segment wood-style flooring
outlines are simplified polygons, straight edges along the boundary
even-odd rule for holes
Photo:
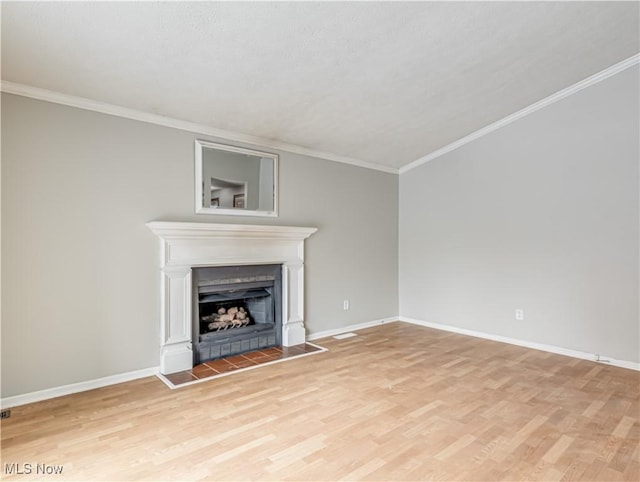
[[[156,376],[15,408],[10,419],[2,420],[2,478],[9,480],[429,480],[555,480],[640,481],[640,373],[634,371],[397,322],[361,331],[354,338],[317,340],[330,351],[171,390]],[[33,464],[30,475],[7,475],[7,464]],[[36,475],[36,464],[63,466],[62,475]]]

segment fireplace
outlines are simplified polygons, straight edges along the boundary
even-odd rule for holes
[[[281,327],[279,334],[282,346],[287,347],[305,343],[306,333],[304,322],[304,240],[316,232],[317,228],[270,225],[252,225],[155,221],[146,224],[160,240],[159,352],[160,372],[165,375],[193,368],[194,359],[194,319],[192,314],[194,301],[192,276],[201,268],[270,265],[279,265],[281,280]],[[227,328],[224,332],[234,328]]]
[[[243,353],[249,351],[281,345],[282,307],[282,265],[259,265],[253,266],[197,267],[192,270],[193,317],[192,338],[194,365],[210,360]]]

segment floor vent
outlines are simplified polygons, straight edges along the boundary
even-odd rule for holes
[[[348,333],[346,333],[334,336],[333,338],[336,339],[344,339],[357,336],[357,334],[350,332]]]

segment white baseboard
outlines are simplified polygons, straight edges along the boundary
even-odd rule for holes
[[[310,341],[398,321],[405,322],[440,330],[514,345],[591,361],[614,366],[640,371],[640,363],[616,359],[602,354],[598,356],[594,354],[571,349],[511,338],[448,325],[425,321],[402,316],[398,316],[375,320],[310,334],[306,338]],[[159,373],[159,367],[148,368],[91,380],[0,399],[0,405],[3,409],[41,401],[80,392],[156,375]]]
[[[602,354],[598,355],[571,349],[511,338],[452,326],[415,319],[399,315],[398,320],[405,322],[449,332],[490,340],[533,349],[601,363],[604,364],[640,371],[640,363],[622,360],[618,360]]]
[[[0,405],[3,409],[50,399],[115,384],[155,375],[161,373],[158,366],[149,368],[106,377],[33,392],[0,399]],[[390,317],[331,330],[310,334],[305,338],[310,341],[351,331],[358,330],[396,321],[398,321],[398,317]]]
[[[372,327],[384,324],[395,322],[400,319],[396,316],[393,317],[385,318],[371,321],[347,326],[331,330],[327,330],[309,334],[306,339],[310,341],[327,337],[358,330]]]
[[[101,378],[47,389],[20,395],[13,396],[0,399],[0,405],[3,409],[50,399],[62,396],[94,389],[156,375],[159,371],[159,367],[150,367],[150,368],[133,371]]]

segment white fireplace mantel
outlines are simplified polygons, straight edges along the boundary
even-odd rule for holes
[[[304,343],[306,339],[304,323],[304,240],[317,231],[318,228],[278,226],[172,222],[151,222],[146,224],[161,240],[161,338],[160,371],[163,375],[193,368],[191,329],[192,288],[191,273],[192,267],[268,264],[283,264],[282,342],[285,347]]]

